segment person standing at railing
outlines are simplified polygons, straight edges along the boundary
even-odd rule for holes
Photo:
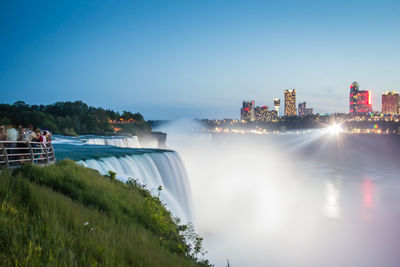
[[[36,128],[33,128],[30,124],[29,130],[26,131],[24,136],[24,140],[29,142],[36,141],[37,141]]]
[[[11,148],[15,148],[16,146],[16,141],[18,141],[18,132],[14,127],[14,125],[9,125],[6,131],[6,141],[11,141],[15,143],[11,143],[7,144],[7,147]],[[15,154],[15,150],[8,150],[7,152],[12,155],[13,154]],[[14,160],[16,158],[14,157],[9,157],[10,160]]]
[[[4,125],[0,126],[0,141],[5,141],[6,139],[6,131],[4,126],[2,126]]]
[[[28,127],[28,129],[29,130],[25,131],[24,140],[25,141],[28,143],[33,142],[37,142],[38,140],[38,134],[36,134],[41,132],[35,127],[33,127],[30,123]],[[35,149],[37,146],[37,144],[33,144],[35,143],[31,144],[32,150],[33,148],[33,153],[39,152]],[[39,156],[35,155],[34,158],[36,158]]]
[[[35,132],[36,138],[31,141],[35,142],[40,142],[41,130],[37,128],[35,128]],[[40,153],[42,150],[40,145],[36,143],[31,145],[33,146],[31,147],[35,147],[34,152],[36,153]],[[40,155],[35,155],[34,158],[39,158],[42,156]]]
[[[47,142],[46,133],[48,132],[44,131],[45,132],[41,133],[40,132],[39,141],[43,143],[43,144],[45,147]]]
[[[22,141],[23,139],[24,134],[25,136],[25,128],[22,127],[22,125],[20,125],[17,127],[18,135],[18,141]]]
[[[4,125],[0,126],[0,141],[5,141],[6,139],[6,131],[4,126],[2,126]],[[3,153],[2,156],[1,155],[0,160],[5,161],[5,158]]]
[[[46,141],[47,143],[46,135],[46,131],[43,132],[39,130],[39,133],[37,134],[38,138],[38,141],[42,143],[43,144],[42,146],[38,145],[41,147],[40,152],[42,153],[46,147]],[[41,156],[40,154],[40,158],[44,158],[44,157],[43,153]]]
[[[17,141],[18,139],[18,132],[14,127],[13,125],[9,125],[6,131],[6,140],[9,141]]]
[[[48,143],[51,143],[51,135],[50,131],[45,131],[46,135],[46,139]]]
[[[22,142],[23,140],[24,142],[24,137],[26,133],[26,129],[21,126],[23,125],[19,125],[17,129],[18,131],[18,140],[17,147],[19,148],[17,152],[17,153],[21,154],[25,154],[29,153],[29,150],[23,148],[27,148],[27,144]],[[22,159],[24,159],[28,157],[25,155],[21,155],[17,158]]]

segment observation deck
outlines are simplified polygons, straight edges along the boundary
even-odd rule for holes
[[[0,169],[11,168],[18,167],[25,163],[29,162],[33,164],[38,165],[46,166],[55,163],[56,159],[54,149],[51,143],[20,141],[0,141]]]

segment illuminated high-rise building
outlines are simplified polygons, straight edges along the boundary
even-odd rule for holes
[[[399,93],[394,91],[388,91],[382,94],[382,113],[387,114],[396,115],[394,114],[399,114],[399,103],[400,99],[399,97]]]
[[[365,113],[372,112],[372,104],[371,93],[370,91],[362,90],[364,91],[359,90],[359,86],[357,82],[353,82],[350,87],[350,113]]]
[[[301,116],[305,116],[306,112],[306,102],[301,102],[303,103],[299,103],[298,108],[298,115]]]
[[[277,116],[279,116],[280,101],[280,99],[276,98],[275,100],[274,98],[274,103],[275,111],[277,112]]]
[[[268,110],[268,108],[269,107],[265,106],[260,107],[258,106],[254,108],[254,112],[255,116],[254,117],[255,121],[265,121],[266,119],[266,113]]]
[[[284,91],[285,100],[284,115],[287,116],[295,116],[297,115],[296,104],[296,93],[295,89],[288,89]]]
[[[278,112],[276,110],[272,110],[270,111],[266,111],[266,116],[265,120],[266,122],[270,122],[270,121],[274,122],[278,121]]]
[[[371,93],[371,91],[358,91],[357,97],[356,112],[359,113],[365,113],[372,112]]]
[[[306,102],[301,102],[303,103],[299,103],[298,108],[298,114],[299,116],[303,116],[312,115],[313,113],[313,108],[307,108],[307,106]]]
[[[241,120],[244,121],[254,121],[255,117],[254,111],[255,105],[255,101],[253,100],[251,101],[243,101],[241,111]]]
[[[359,90],[359,86],[357,82],[353,82],[350,86],[350,105],[349,112],[351,113],[355,113],[356,111],[357,99],[357,95]]]

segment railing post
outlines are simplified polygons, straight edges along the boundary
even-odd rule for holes
[[[54,148],[51,143],[48,143],[50,146],[52,153],[52,158],[55,163],[56,158],[55,157],[55,153]]]
[[[41,142],[41,145],[45,152],[46,156],[46,165],[50,164],[49,163],[49,158],[47,149],[45,143]]]
[[[28,140],[27,143],[30,151],[31,157],[31,163],[34,164],[34,156],[32,146],[30,142]]]
[[[4,158],[6,166],[6,168],[10,168],[9,167],[8,155],[3,143],[4,142],[0,142],[1,146],[2,151],[3,149]]]

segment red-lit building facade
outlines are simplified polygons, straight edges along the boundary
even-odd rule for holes
[[[350,104],[349,109],[350,107],[350,113],[365,113],[372,112],[372,108],[371,93],[370,91],[363,91],[359,90],[359,86],[357,82],[355,82],[351,84],[350,89]]]
[[[400,102],[399,93],[394,91],[388,91],[382,94],[382,113],[385,114],[395,115],[399,114]]]
[[[243,101],[241,111],[241,120],[244,121],[254,121],[255,119],[255,101],[253,100],[251,101]]]
[[[365,113],[372,112],[371,93],[370,91],[359,91],[357,95],[356,108],[356,112],[359,113]]]

